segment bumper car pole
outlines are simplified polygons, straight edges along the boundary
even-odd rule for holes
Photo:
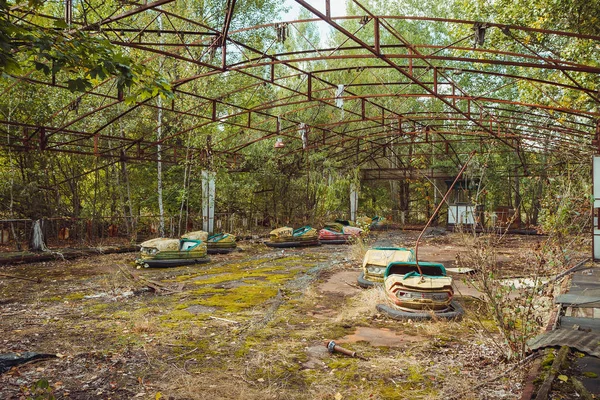
[[[423,274],[418,261],[418,248],[420,240],[431,223],[445,202],[450,193],[455,185],[459,179],[476,152],[477,151],[473,150],[457,175],[451,186],[450,186],[442,199],[428,221],[416,240],[415,249],[415,262],[420,275],[423,277]]]

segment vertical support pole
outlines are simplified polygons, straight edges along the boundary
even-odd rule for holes
[[[331,18],[331,13],[330,0],[326,0],[325,3],[326,16],[328,20]]]
[[[99,154],[98,149],[98,135],[95,135],[94,138],[94,154],[97,158]]]
[[[312,99],[312,74],[308,74],[307,89],[307,98],[310,102]]]
[[[250,111],[248,112],[247,127],[250,128],[251,126],[251,117],[252,113]]]
[[[72,0],[65,0],[65,22],[70,30],[71,27],[73,14],[73,5]]]
[[[600,120],[596,121],[596,127],[594,139],[592,140],[591,144],[596,147],[597,154],[600,154]]]
[[[209,233],[214,233],[214,214],[215,192],[215,172],[207,170],[202,170],[202,208],[203,226],[203,230]]]
[[[206,161],[207,169],[201,171],[202,183],[202,206],[203,226],[203,230],[209,233],[213,233],[214,227],[214,214],[215,192],[215,172],[213,171],[212,154],[212,138],[209,134],[206,139]]]
[[[275,68],[275,64],[272,63],[270,66],[270,82],[273,83],[274,83]]]
[[[600,260],[600,155],[595,155],[593,158],[593,168],[592,172],[593,184],[593,226],[592,230],[593,238],[593,244],[592,255],[594,261]]]
[[[212,103],[212,121],[216,121],[217,119],[217,105],[215,100],[213,100]]]
[[[359,188],[357,184],[353,182],[350,186],[350,220],[352,221],[356,221],[357,216],[358,200],[358,192]]]

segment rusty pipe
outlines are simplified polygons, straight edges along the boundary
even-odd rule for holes
[[[337,352],[354,358],[358,358],[364,360],[368,360],[364,357],[359,355],[354,351],[349,350],[340,346],[335,343],[336,342],[332,340],[330,341],[325,341],[325,345],[330,353],[332,353]]]

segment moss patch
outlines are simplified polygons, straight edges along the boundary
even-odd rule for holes
[[[276,295],[278,291],[277,288],[256,286],[244,286],[225,291],[224,293],[219,293],[201,300],[199,304],[209,306],[218,307],[224,311],[232,313],[240,311],[247,308],[256,306],[263,303]]]

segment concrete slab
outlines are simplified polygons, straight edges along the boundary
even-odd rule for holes
[[[357,279],[360,273],[360,270],[349,270],[347,271],[341,271],[332,275],[324,282],[318,285],[319,291],[340,294],[346,296],[354,295],[362,290],[361,288],[357,286]]]
[[[529,347],[533,350],[550,347],[568,346],[576,349],[582,352],[596,357],[600,356],[600,334],[593,332],[587,332],[578,330],[562,328],[539,335],[527,343]]]
[[[453,281],[453,287],[455,292],[455,296],[469,296],[478,298],[482,298],[483,294],[474,287],[472,283],[468,280],[464,280],[456,278]]]

